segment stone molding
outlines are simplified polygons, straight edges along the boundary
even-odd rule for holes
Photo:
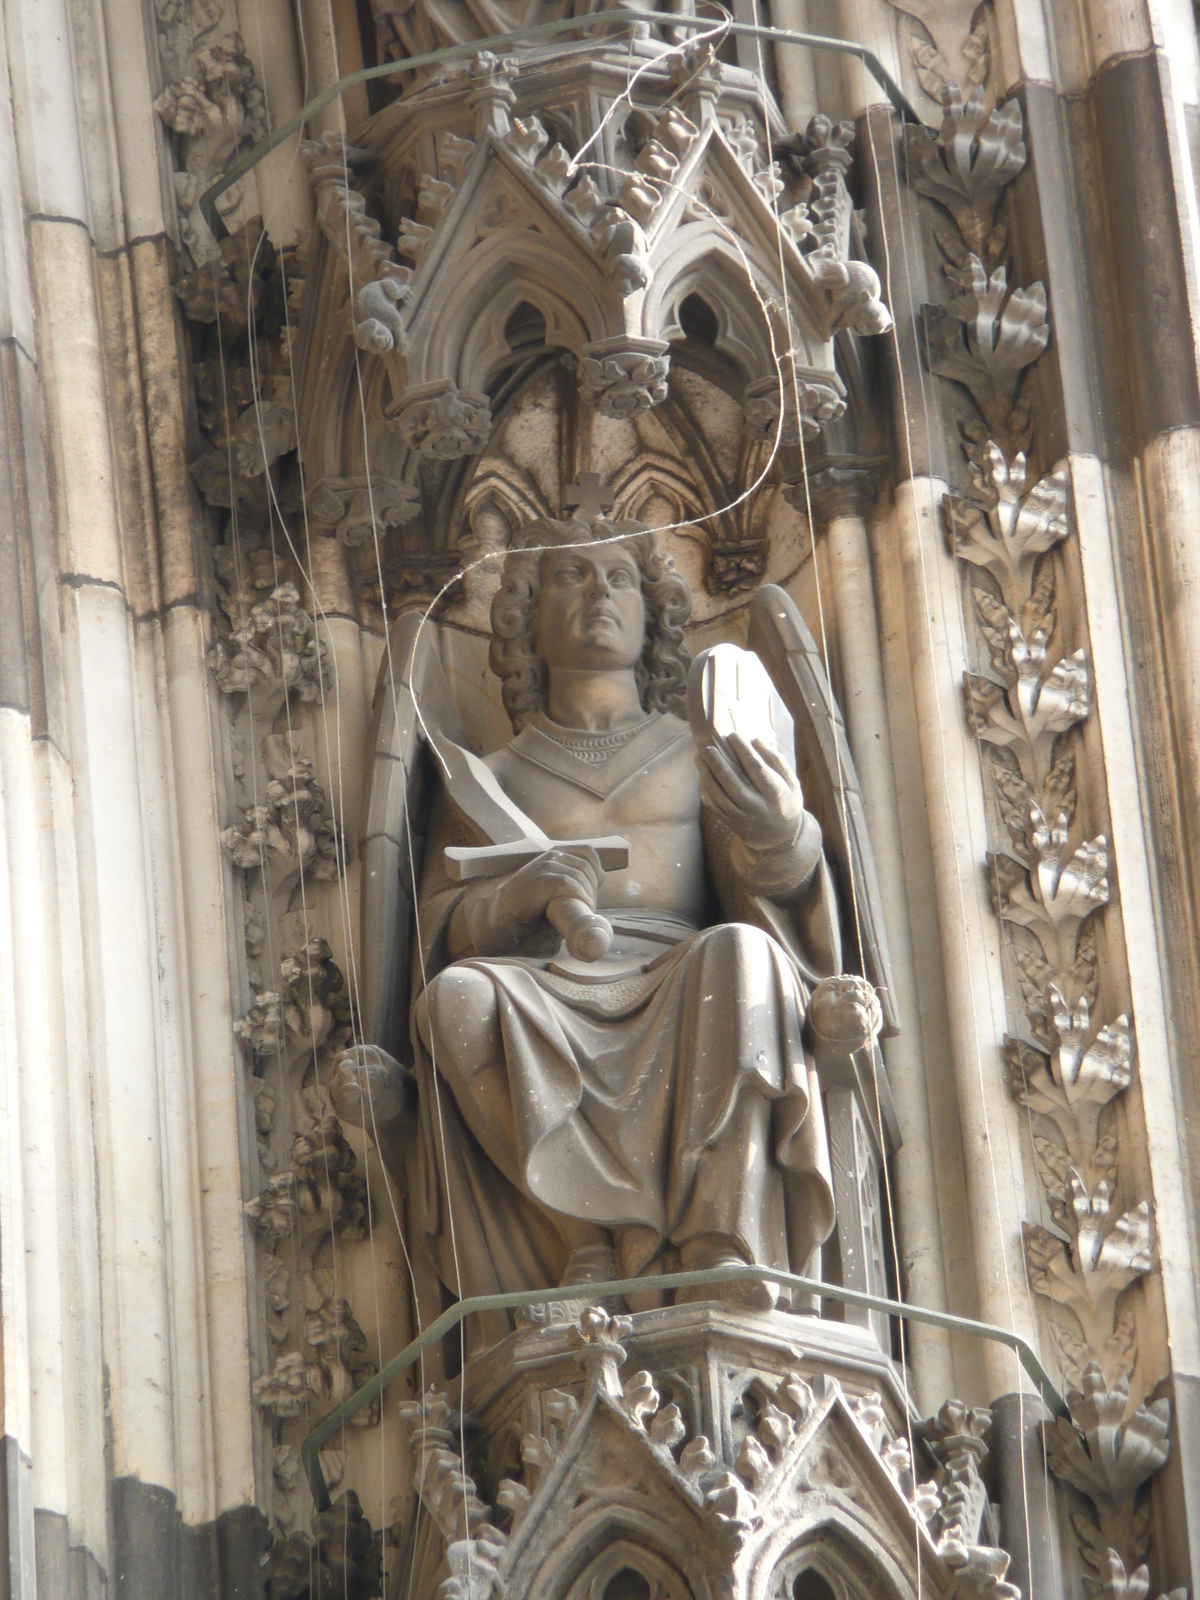
[[[1064,573],[1059,548],[1069,535],[1070,472],[1065,462],[1030,483],[1025,454],[1033,434],[1032,407],[1020,392],[1023,372],[1044,353],[1050,333],[1042,284],[1007,292],[1009,235],[998,214],[1002,195],[1026,162],[1019,103],[988,110],[979,87],[966,102],[949,86],[940,135],[907,128],[905,152],[909,185],[939,208],[931,233],[946,264],[947,302],[919,308],[918,325],[929,370],[968,391],[974,409],[957,420],[973,490],[945,496],[941,517],[949,549],[966,574],[975,638],[987,668],[965,676],[966,721],[979,743],[986,791],[1007,845],[987,856],[993,905],[1008,933],[1006,980],[1030,1036],[1005,1038],[1005,1063],[1012,1095],[1030,1112],[1033,1158],[1053,1226],[1024,1225],[1029,1285],[1049,1306],[1047,1323],[1070,1387],[1069,1413],[1046,1428],[1049,1470],[1091,1499],[1095,1515],[1071,1517],[1091,1596],[1120,1600],[1148,1591],[1149,1504],[1141,1490],[1167,1460],[1170,1402],[1163,1398],[1131,1406],[1128,1387],[1138,1359],[1134,1309],[1121,1296],[1154,1266],[1149,1202],[1120,1211],[1111,1202],[1121,1186],[1119,1122],[1108,1109],[1133,1081],[1130,1023],[1125,1014],[1101,1021],[1100,949],[1093,920],[1110,902],[1107,840],[1082,836],[1079,826],[1082,749],[1074,734],[1092,709],[1085,651],[1069,649],[1056,598]]]
[[[847,456],[824,456],[811,464],[805,481],[785,483],[783,491],[789,503],[806,516],[811,505],[818,530],[823,531],[835,518],[852,517],[864,520],[875,504],[886,480],[887,462]]]

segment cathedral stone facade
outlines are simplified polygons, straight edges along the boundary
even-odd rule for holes
[[[1174,1600],[1200,1592],[1200,50],[1185,0],[684,0],[667,8],[478,0],[0,0],[0,564],[0,1572],[14,1600]]]

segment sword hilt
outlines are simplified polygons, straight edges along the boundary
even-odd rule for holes
[[[617,835],[600,839],[566,840],[524,840],[480,847],[447,846],[444,851],[447,875],[454,881],[463,882],[511,873],[556,846],[570,848],[590,847],[595,850],[605,871],[621,870],[629,867],[630,843]],[[545,910],[547,918],[565,940],[569,953],[576,959],[589,962],[601,959],[611,946],[613,935],[611,924],[584,901],[575,897],[560,897],[550,902]]]
[[[546,908],[546,917],[565,940],[569,954],[577,960],[592,962],[599,960],[606,954],[612,942],[613,934],[612,926],[604,916],[596,912],[579,898],[564,897],[550,901]]]

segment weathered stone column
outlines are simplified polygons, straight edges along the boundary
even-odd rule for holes
[[[892,958],[896,1008],[903,1031],[882,1043],[903,1143],[892,1164],[895,1176],[894,1207],[900,1258],[898,1264],[904,1296],[920,1306],[945,1311],[946,1289],[926,1086],[920,1008],[915,975],[877,611],[866,522],[882,484],[878,465],[840,457],[815,466],[809,474],[807,499],[825,539],[836,613],[843,708],[872,840]],[[945,1332],[911,1322],[904,1329],[920,1406],[929,1413],[956,1387],[949,1339]],[[804,489],[793,490],[798,504]]]
[[[5,1009],[6,1150],[20,1157],[0,1175],[0,1301],[6,1361],[4,1415],[10,1429],[7,1576],[16,1595],[93,1595],[107,1577],[126,1595],[217,1594],[218,1584],[248,1582],[257,1567],[239,1089],[229,1005],[230,946],[201,588],[195,557],[196,505],[189,482],[163,167],[143,11],[123,0],[91,9],[9,0],[1,29],[16,127],[0,126],[3,359],[3,546],[8,556],[0,718],[0,810],[4,817],[1,957],[13,1000]]]

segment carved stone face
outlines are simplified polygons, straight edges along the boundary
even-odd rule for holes
[[[541,588],[537,603],[536,626],[538,653],[551,671],[556,667],[588,671],[616,671],[632,669],[641,655],[645,637],[646,616],[639,569],[633,555],[614,544],[587,549],[571,549],[550,553],[543,558]]]

